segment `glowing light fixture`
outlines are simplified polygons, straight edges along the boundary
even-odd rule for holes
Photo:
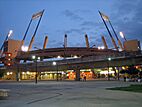
[[[108,61],[111,61],[111,58],[108,58]]]
[[[57,56],[57,58],[61,58],[61,56]]]
[[[56,65],[58,64],[55,62],[53,62],[54,67]]]
[[[10,30],[8,34],[8,38],[12,35],[13,31],[14,30]]]
[[[75,54],[74,58],[78,58]]]
[[[37,57],[34,55],[33,54],[32,59],[35,59]]]
[[[21,49],[22,51],[27,52],[28,50],[28,46],[22,46]]]
[[[124,37],[124,36],[123,32],[119,32],[120,35],[123,39]]]
[[[27,74],[30,74],[29,70],[28,72],[27,70]]]
[[[102,49],[102,50],[106,48],[103,46],[98,46],[98,50]]]
[[[40,57],[37,57],[38,60],[40,60]]]

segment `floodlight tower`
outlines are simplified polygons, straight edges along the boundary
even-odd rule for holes
[[[10,30],[7,35],[0,49],[0,58],[2,55],[2,50],[4,46],[4,44],[13,33],[13,30]]]

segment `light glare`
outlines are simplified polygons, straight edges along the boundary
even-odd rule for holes
[[[28,50],[28,46],[22,46],[21,49],[22,51],[27,52]]]
[[[98,46],[98,50],[102,49],[102,50],[106,48],[103,46]]]
[[[57,63],[55,62],[53,62],[54,67]]]
[[[75,54],[74,58],[78,58]]]
[[[123,39],[124,37],[123,32],[119,32],[120,35]]]
[[[111,61],[111,58],[108,58],[109,61]]]
[[[35,59],[37,57],[34,55],[33,54],[32,59]]]
[[[10,30],[8,34],[8,38],[12,35],[13,31],[14,30]]]
[[[61,56],[57,56],[57,58],[61,58]]]
[[[40,60],[40,57],[36,58],[39,60]]]

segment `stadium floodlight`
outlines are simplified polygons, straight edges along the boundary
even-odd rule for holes
[[[98,50],[101,50],[102,48],[102,50],[106,48],[103,46],[98,46]]]
[[[21,49],[22,51],[27,52],[28,50],[28,46],[22,46]]]
[[[10,30],[8,34],[8,38],[13,34],[13,30]]]
[[[123,32],[119,32],[120,35],[123,39],[124,37],[124,36]]]
[[[119,32],[120,36],[125,39],[126,42],[127,40],[125,36],[124,36],[123,32]]]

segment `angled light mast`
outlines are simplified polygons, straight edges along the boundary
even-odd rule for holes
[[[40,23],[44,12],[44,10],[33,15],[32,17],[32,21],[33,19],[39,18],[39,20],[29,45],[28,52],[32,48],[32,45],[34,41],[34,39]],[[39,18],[40,17],[40,18]]]
[[[19,51],[21,51],[22,46],[24,45],[24,41],[25,41],[27,34],[28,33],[29,29],[33,20],[39,18],[39,20],[31,40],[31,38],[30,45],[29,44],[28,51],[31,49],[32,46],[32,44],[34,40],[34,38],[38,29],[42,16],[44,12],[44,10],[41,11],[37,13],[32,15],[31,19],[30,20],[29,24],[28,25],[27,29],[26,30],[25,34],[24,35],[23,39],[22,40]],[[40,17],[40,18],[39,17]]]
[[[118,51],[118,48],[114,39],[105,21],[105,20],[109,20],[109,18],[105,15],[99,11],[99,13],[101,17],[101,19],[102,19],[105,26],[108,32],[110,37],[111,37],[112,42],[116,50]]]
[[[126,37],[124,36],[123,32],[119,32],[120,36],[123,38],[124,38],[125,41],[127,41]]]
[[[20,48],[24,45],[24,42],[28,32],[31,24],[32,22],[32,17],[29,23],[25,33],[23,38],[22,41]]]
[[[122,51],[124,50],[124,49],[121,42],[116,33],[116,32],[113,27],[110,20],[108,20],[109,23],[114,33],[119,45]]]
[[[13,34],[13,30],[10,30],[7,35],[0,49],[2,51],[5,41],[7,41],[9,37]]]
[[[7,35],[0,49],[0,58],[2,56],[3,52],[4,43],[6,42],[13,33],[13,30],[10,30]]]

